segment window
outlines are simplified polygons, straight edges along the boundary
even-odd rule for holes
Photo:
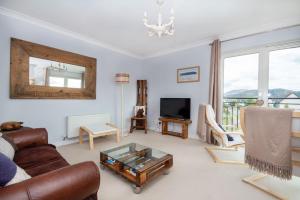
[[[300,95],[300,47],[294,48],[279,50],[271,51],[269,55],[269,89],[268,93],[269,95],[269,99],[268,104],[273,107],[287,108],[291,108],[300,109],[300,103],[299,99]]]
[[[71,78],[67,79],[67,87],[70,88],[82,88],[82,84],[80,79],[69,79]]]
[[[263,100],[265,106],[285,108],[291,108],[300,109],[300,42],[296,42],[296,43],[272,46],[249,50],[246,52],[237,52],[234,54],[228,54],[223,57],[223,123],[228,130],[235,130],[239,129],[239,111],[241,107],[247,106],[256,103],[257,99]]]
[[[64,87],[64,78],[58,77],[54,77],[50,76],[49,79],[49,86],[54,87]]]
[[[230,57],[224,59],[224,81],[223,112],[223,125],[228,129],[233,129],[238,126],[239,122],[239,108],[243,106],[251,104],[255,104],[256,100],[258,96],[258,80],[259,58],[259,54],[257,53],[255,54],[250,54],[239,56]]]
[[[249,90],[253,90],[257,91],[258,87],[258,63],[259,55],[257,54],[251,54],[247,55],[239,56],[227,58],[224,61],[224,77],[226,77],[226,79],[224,79],[224,94],[228,93],[230,96],[230,92],[234,91],[243,90],[246,88]],[[257,92],[253,95],[257,97]]]

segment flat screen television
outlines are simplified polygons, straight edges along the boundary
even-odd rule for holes
[[[191,99],[189,98],[161,98],[160,101],[160,116],[163,117],[177,118],[184,119],[190,119],[190,109]]]

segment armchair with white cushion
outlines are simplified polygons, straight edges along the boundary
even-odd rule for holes
[[[244,146],[245,142],[243,138],[243,133],[241,132],[228,132],[223,129],[216,121],[216,118],[215,113],[211,105],[206,105],[206,114],[205,112],[206,123],[210,129],[211,129],[213,138],[216,140],[219,146],[217,147],[212,146],[210,147],[206,147],[206,149],[216,163],[237,164],[243,164],[245,163],[241,161],[231,160],[223,160],[216,156],[216,154],[212,151],[237,151],[239,147]]]

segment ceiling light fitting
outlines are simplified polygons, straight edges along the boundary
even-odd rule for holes
[[[158,23],[152,25],[148,23],[148,19],[147,12],[144,12],[144,18],[143,20],[144,24],[148,29],[148,34],[149,36],[153,36],[155,35],[159,37],[159,38],[163,36],[170,36],[174,35],[174,19],[175,19],[174,15],[174,11],[172,8],[170,12],[171,13],[170,20],[168,23],[164,24],[162,22],[162,17],[161,8],[164,3],[164,1],[162,0],[157,0],[156,2],[159,7],[158,19]]]

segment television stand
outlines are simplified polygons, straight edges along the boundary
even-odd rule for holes
[[[170,135],[180,137],[184,139],[188,138],[188,125],[192,123],[192,121],[188,119],[170,118],[164,117],[162,117],[158,120],[162,122],[162,135]],[[169,122],[174,123],[181,124],[182,128],[182,130],[181,132],[177,132],[169,131],[168,128],[168,124]]]

